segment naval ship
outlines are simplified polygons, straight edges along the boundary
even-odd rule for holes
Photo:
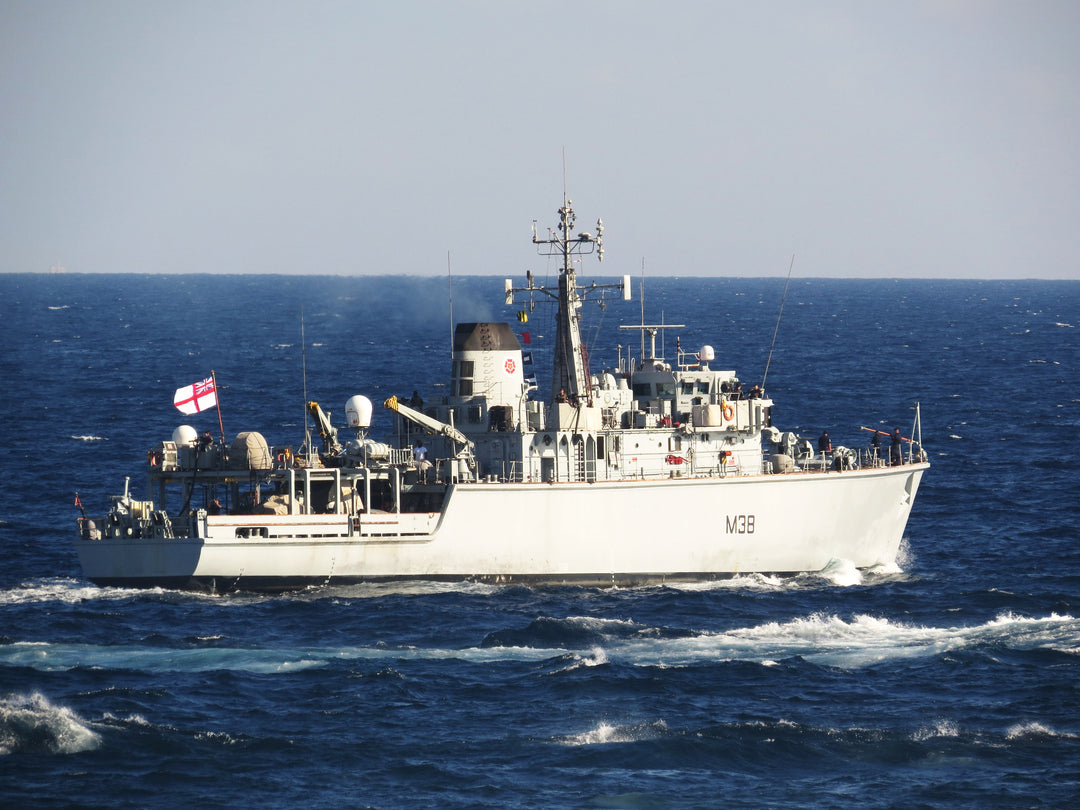
[[[97,585],[234,591],[274,591],[321,585],[408,579],[542,584],[623,585],[720,579],[739,574],[816,572],[841,562],[864,568],[894,565],[926,463],[917,404],[910,437],[895,436],[883,451],[817,447],[813,441],[772,425],[772,399],[758,386],[744,392],[735,371],[720,368],[711,345],[686,353],[679,345],[673,363],[656,354],[656,334],[682,325],[642,323],[624,328],[640,330],[641,358],[620,355],[617,367],[592,372],[582,336],[582,308],[588,296],[632,297],[629,275],[611,284],[578,284],[576,266],[586,254],[603,259],[603,222],[592,232],[575,232],[576,214],[565,193],[556,229],[531,237],[541,253],[560,263],[557,287],[538,284],[529,272],[522,286],[505,281],[506,305],[550,297],[557,305],[551,391],[545,402],[526,368],[529,358],[513,328],[507,323],[460,323],[455,326],[449,395],[425,402],[388,399],[381,404],[393,414],[394,432],[385,442],[369,437],[374,404],[361,394],[347,400],[345,437],[316,401],[306,403],[319,436],[296,449],[271,447],[260,432],[244,431],[227,444],[184,424],[147,453],[147,488],[141,498],[131,492],[130,477],[104,517],[80,515],[76,545],[84,574]]]

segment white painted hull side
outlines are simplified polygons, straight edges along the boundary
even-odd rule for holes
[[[825,473],[582,484],[462,484],[453,488],[442,515],[362,515],[362,532],[349,535],[347,515],[213,519],[208,539],[78,541],[80,559],[88,578],[101,584],[181,586],[194,581],[211,587],[267,589],[317,582],[407,579],[526,581],[539,582],[628,582],[667,579],[703,579],[740,573],[818,571],[835,559],[848,560],[860,568],[894,562],[925,465],[915,464],[901,467]],[[270,538],[235,539],[235,524],[271,524]]]

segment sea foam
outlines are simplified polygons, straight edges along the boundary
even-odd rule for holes
[[[54,704],[41,694],[36,693],[28,695],[9,695],[0,699],[0,755],[19,753],[68,754],[97,749],[101,744],[101,737],[70,709]]]

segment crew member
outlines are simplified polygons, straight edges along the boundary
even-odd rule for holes
[[[890,454],[890,462],[892,466],[898,466],[903,464],[903,460],[902,439],[899,428],[895,428],[891,437]]]
[[[818,451],[824,454],[828,453],[832,451],[831,441],[828,432],[824,431],[821,435],[818,441]]]
[[[427,474],[433,465],[426,459],[427,449],[421,438],[413,450],[414,466],[420,474],[420,478],[422,482],[426,483],[427,479]]]

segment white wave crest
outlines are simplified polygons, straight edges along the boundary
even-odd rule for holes
[[[1050,727],[1038,722],[1017,723],[1006,730],[1006,738],[1010,740],[1033,739],[1043,738],[1048,739],[1067,739],[1071,740],[1080,739],[1080,735],[1059,732]]]
[[[656,722],[630,725],[613,725],[606,722],[601,722],[592,729],[577,734],[559,738],[555,741],[568,746],[578,746],[608,744],[628,742],[635,742],[648,739],[654,739],[665,735],[668,731],[666,723],[661,720]]]
[[[850,669],[874,666],[896,660],[924,658],[987,645],[1015,650],[1049,650],[1080,653],[1080,621],[1068,615],[1033,618],[1004,614],[989,622],[972,626],[933,627],[910,625],[864,614],[845,619],[832,615],[817,614],[721,632],[693,632],[672,637],[671,632],[622,620],[577,618],[605,630],[603,644],[593,644],[588,651],[558,647],[505,646],[453,648],[397,647],[382,645],[359,647],[303,647],[299,648],[192,646],[169,648],[141,645],[106,645],[18,641],[0,646],[0,666],[21,666],[43,671],[65,671],[79,666],[115,670],[166,672],[246,671],[267,674],[283,674],[328,666],[339,661],[461,660],[481,664],[509,661],[541,661],[564,658],[571,662],[560,671],[612,664],[648,667],[681,667],[721,661],[745,661],[768,667],[795,657],[819,665]]]
[[[952,738],[959,737],[960,733],[959,727],[954,721],[946,720],[939,720],[931,726],[924,726],[914,733],[913,738],[916,741],[924,741],[937,738]]]
[[[658,641],[636,639],[620,647],[608,646],[607,653],[612,661],[627,660],[638,665],[686,666],[719,660],[750,661],[765,665],[795,657],[822,665],[854,669],[899,659],[928,657],[985,644],[997,644],[1013,649],[1051,649],[1064,652],[1080,652],[1080,620],[1054,615],[1043,618],[1023,618],[1005,615],[984,624],[970,627],[922,627],[893,622],[888,619],[862,615],[845,620],[833,615],[816,614],[786,622],[772,622],[753,627]]]
[[[50,578],[23,583],[17,587],[0,591],[0,605],[12,605],[57,602],[72,604],[93,600],[128,600],[136,598],[141,594],[165,592],[158,589],[145,591],[117,588],[102,588],[70,578]]]
[[[840,587],[849,587],[862,584],[863,579],[861,573],[851,560],[843,559],[833,559],[817,576],[821,577]]]
[[[79,441],[88,442],[104,441],[107,440],[103,437],[93,435],[73,435],[69,438]]]
[[[39,753],[68,754],[97,749],[101,743],[101,737],[68,708],[54,704],[41,694],[35,693],[31,695],[10,695],[0,699],[0,756],[15,753]]]
[[[588,655],[574,655],[571,663],[555,671],[555,675],[576,670],[582,668],[589,668],[603,665],[608,663],[608,658],[605,650],[598,646],[593,647]]]
[[[787,577],[755,573],[735,575],[727,578],[705,581],[670,583],[666,583],[663,587],[686,592],[700,592],[720,590],[771,591],[801,587],[797,576]]]
[[[570,616],[566,618],[566,622],[581,628],[596,632],[617,632],[621,630],[631,630],[640,627],[634,621],[630,620],[600,618],[588,616]]]

